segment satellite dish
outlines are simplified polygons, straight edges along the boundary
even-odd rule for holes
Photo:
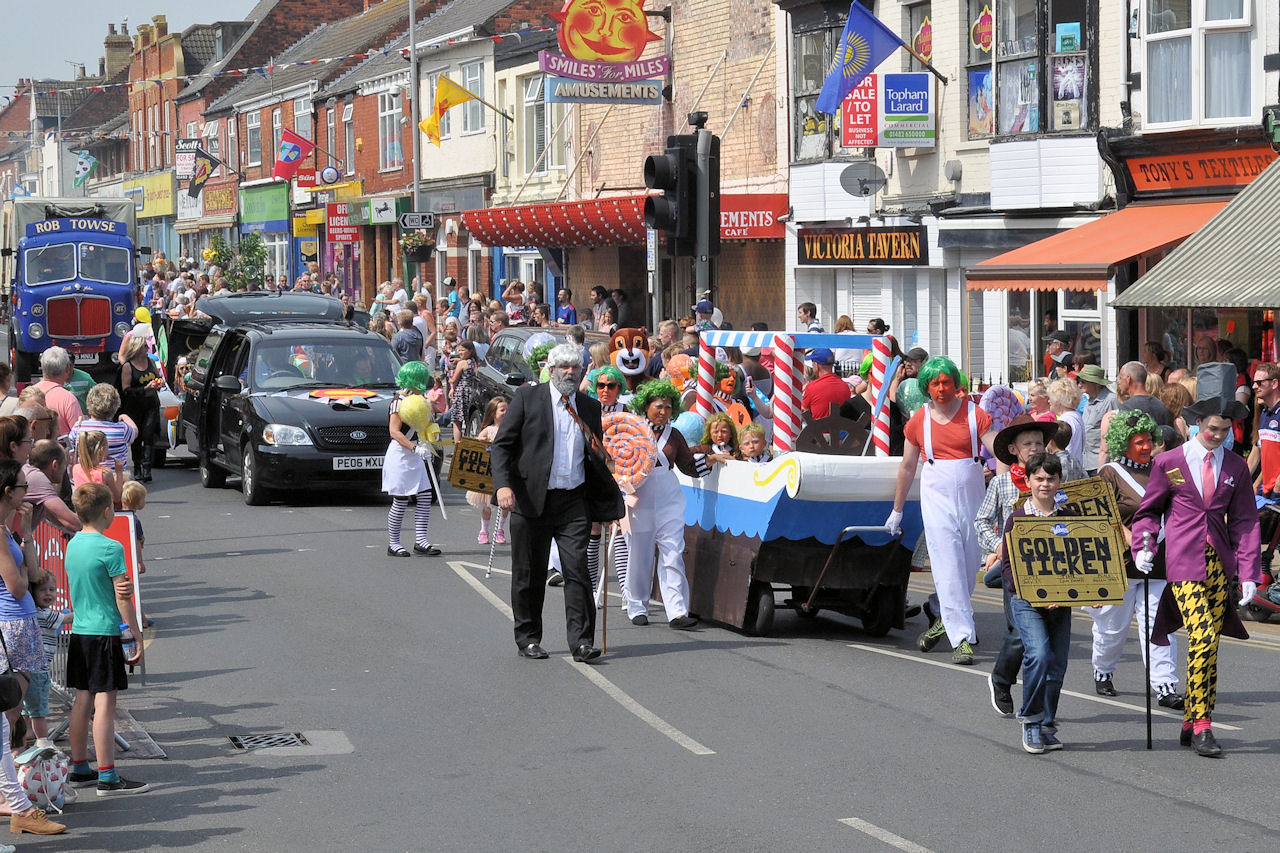
[[[843,170],[840,176],[840,183],[843,189],[850,195],[863,197],[872,195],[883,189],[887,183],[887,179],[883,171],[872,161],[866,160],[854,162]]]

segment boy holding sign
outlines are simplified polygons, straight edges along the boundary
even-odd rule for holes
[[[1017,718],[1023,723],[1022,746],[1027,753],[1040,754],[1063,748],[1057,737],[1056,713],[1067,665],[1070,644],[1071,608],[1054,604],[1038,606],[1018,596],[1011,559],[1017,545],[1009,535],[1016,519],[1022,517],[1047,517],[1060,514],[1055,498],[1062,484],[1062,465],[1054,454],[1042,452],[1034,455],[1024,464],[1031,497],[1015,509],[1005,523],[1006,538],[1002,558],[1002,570],[1005,588],[1009,595],[1011,614],[1023,644],[1022,670],[1024,683],[1022,706]]]

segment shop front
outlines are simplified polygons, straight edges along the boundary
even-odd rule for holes
[[[267,254],[264,272],[278,279],[282,275],[289,281],[291,248],[289,194],[289,184],[269,181],[261,183],[241,185],[239,192],[240,235],[255,233],[261,235]]]
[[[134,199],[137,221],[138,245],[150,247],[155,253],[163,252],[168,260],[173,260],[180,250],[176,228],[176,205],[174,179],[172,171],[133,179],[125,180],[123,184],[123,196]]]
[[[323,247],[322,276],[333,275],[336,281],[336,296],[346,295],[353,302],[371,306],[374,293],[372,286],[365,288],[362,283],[361,266],[362,253],[360,227],[360,202],[328,202],[324,208],[325,238]]]
[[[195,251],[191,256],[199,259],[203,250],[210,247],[214,236],[220,236],[230,244],[234,242],[237,232],[238,198],[237,185],[233,182],[220,185],[206,184],[201,194],[203,211],[197,223],[198,233],[192,236],[192,245]]]

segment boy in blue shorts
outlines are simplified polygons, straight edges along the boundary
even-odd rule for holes
[[[112,492],[105,485],[87,482],[76,489],[71,502],[83,526],[67,545],[65,560],[73,617],[66,672],[67,687],[77,690],[70,718],[70,738],[73,766],[68,781],[72,787],[82,788],[96,784],[98,797],[123,796],[148,792],[148,784],[121,778],[114,767],[114,718],[118,691],[128,688],[125,664],[138,665],[144,656],[141,641],[133,658],[125,661],[119,624],[123,618],[135,638],[143,636],[131,601],[133,592],[121,545],[104,535],[114,519]],[[91,718],[98,766],[95,774],[88,760],[88,737]]]

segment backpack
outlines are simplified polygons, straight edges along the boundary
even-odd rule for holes
[[[15,756],[19,783],[32,803],[42,809],[52,809],[61,814],[66,803],[76,802],[76,791],[67,784],[70,768],[69,758],[54,746],[34,746]]]

